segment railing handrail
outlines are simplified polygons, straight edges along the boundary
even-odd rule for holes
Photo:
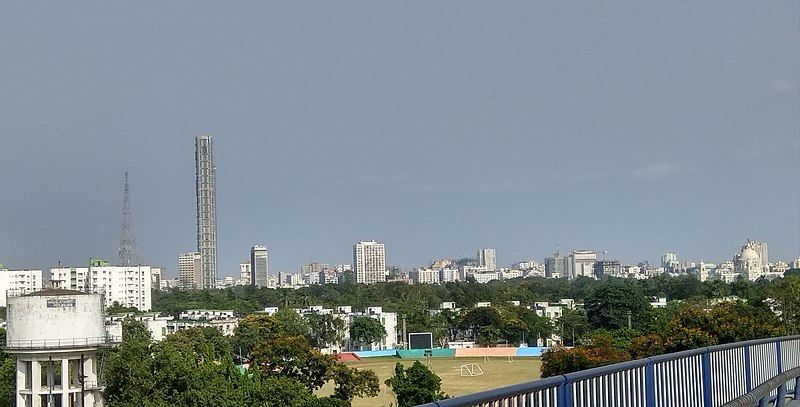
[[[769,396],[772,391],[783,385],[788,381],[800,377],[800,367],[796,367],[780,374],[770,379],[753,389],[749,392],[739,397],[724,404],[719,407],[749,407],[756,404],[762,399]]]
[[[2,347],[9,350],[22,349],[36,349],[73,348],[83,346],[92,346],[112,344],[121,342],[121,336],[102,336],[98,337],[68,338],[38,339],[7,339]]]
[[[652,369],[653,365],[665,363],[700,356],[707,362],[711,353],[768,344],[773,344],[800,339],[800,334],[787,336],[758,339],[699,348],[613,364],[532,381],[462,396],[451,399],[442,400],[421,405],[420,407],[451,407],[477,405],[516,396],[561,386],[567,386],[575,382],[639,368]],[[781,374],[755,388],[759,388],[783,377],[783,372],[777,372]],[[771,387],[767,394],[778,387]],[[780,359],[780,353],[776,357]],[[790,380],[791,376],[784,381]]]

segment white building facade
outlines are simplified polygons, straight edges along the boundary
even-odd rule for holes
[[[354,259],[354,272],[356,279],[356,283],[370,284],[386,281],[385,250],[384,244],[373,241],[360,241],[354,245],[353,261]]]
[[[103,294],[106,308],[116,303],[124,307],[134,307],[141,311],[149,311],[152,307],[152,271],[150,266],[142,265],[120,266],[109,266],[104,265],[85,268],[66,267],[50,269],[50,280],[59,282],[60,288],[76,290],[77,291]]]
[[[41,290],[42,288],[42,270],[9,270],[4,268],[0,270],[0,306],[5,307],[7,295],[22,295]]]

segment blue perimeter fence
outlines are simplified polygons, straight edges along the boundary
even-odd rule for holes
[[[619,407],[715,407],[725,405],[754,405],[738,402],[759,386],[768,385],[768,381],[784,374],[776,385],[755,404],[767,406],[766,400],[775,400],[778,406],[783,405],[783,395],[798,390],[796,375],[787,376],[783,373],[800,372],[800,346],[800,335],[720,345],[663,355],[605,366],[425,404],[420,407]]]

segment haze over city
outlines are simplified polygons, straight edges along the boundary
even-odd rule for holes
[[[0,261],[9,267],[49,269],[57,264],[86,265],[89,257],[116,259],[120,236],[124,174],[128,171],[140,261],[167,268],[169,278],[177,275],[177,254],[195,250],[195,136],[212,133],[215,148],[219,276],[234,276],[254,243],[269,247],[271,271],[296,271],[306,262],[351,263],[354,242],[371,238],[386,244],[386,264],[410,269],[440,258],[474,257],[476,248],[495,247],[498,265],[550,256],[556,250],[595,249],[623,262],[656,261],[663,252],[676,252],[681,260],[728,261],[748,238],[769,243],[770,259],[788,261],[800,257],[800,4],[735,2],[649,4],[424,2],[397,4],[362,2],[310,3],[200,3],[180,1],[148,4],[85,2],[55,3],[7,3],[0,6],[0,195]]]

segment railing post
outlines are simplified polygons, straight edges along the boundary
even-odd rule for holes
[[[752,390],[751,363],[750,346],[746,345],[744,348],[745,370],[745,376],[746,392],[750,392]]]
[[[568,407],[573,405],[572,400],[572,395],[571,388],[569,380],[564,376],[564,382],[559,385],[557,390],[558,396],[558,404],[557,402],[558,407]]]
[[[786,387],[785,382],[778,387],[778,389],[777,396],[775,404],[776,407],[784,407],[785,401],[786,391]]]
[[[702,355],[702,373],[703,395],[703,403],[704,407],[712,407],[712,400],[711,377],[711,371],[710,352],[708,348],[705,348],[705,351]]]
[[[645,367],[645,407],[655,407],[655,381],[654,366],[651,360]]]
[[[799,400],[800,398],[800,377],[796,377],[798,378],[795,378],[795,383],[793,395],[793,399],[795,400]]]
[[[776,340],[776,346],[777,366],[777,372],[779,376],[783,371],[782,365],[781,344],[781,340],[780,339]]]

